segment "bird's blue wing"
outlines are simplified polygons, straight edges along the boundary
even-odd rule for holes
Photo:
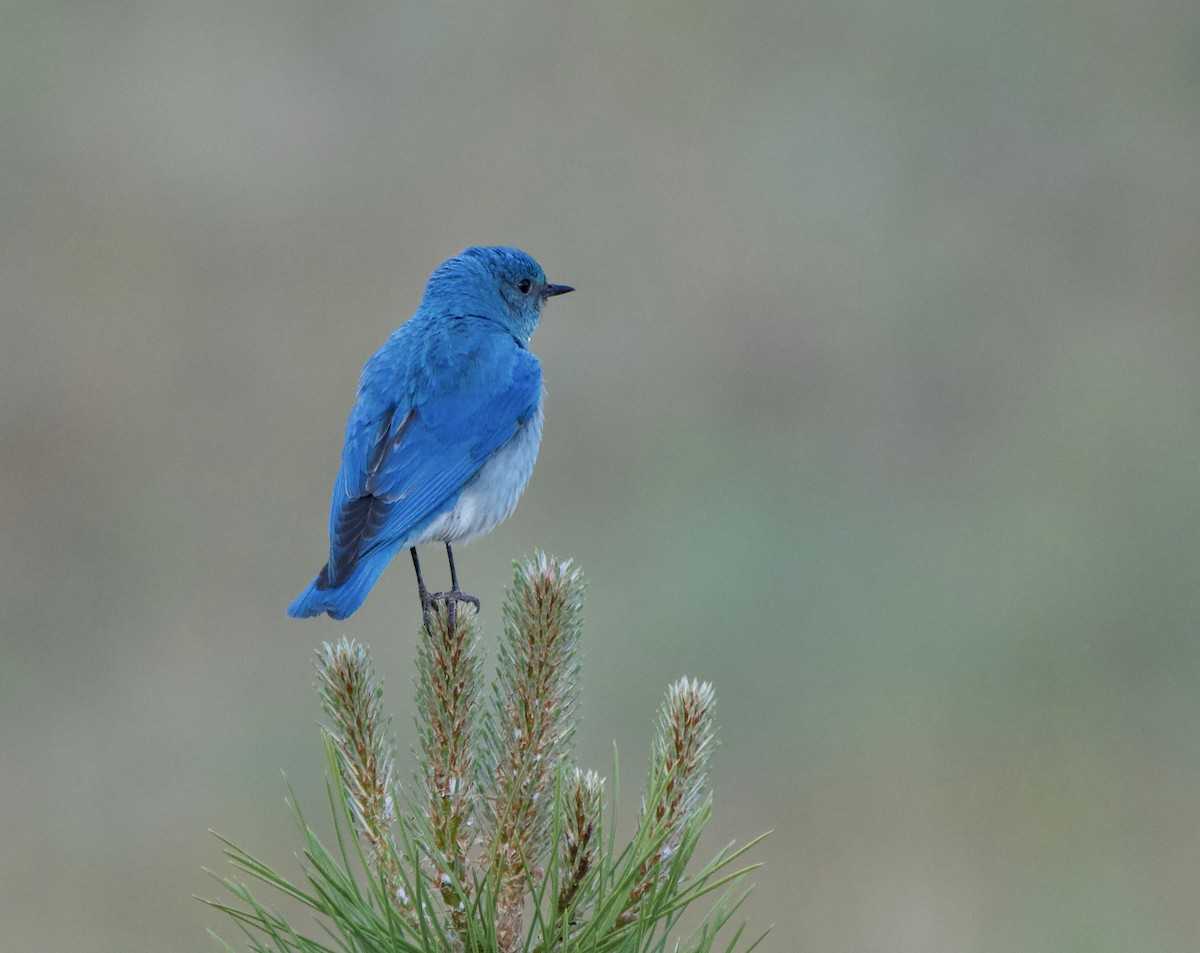
[[[358,401],[348,423],[341,471],[336,482],[330,516],[330,556],[327,578],[335,584],[353,569],[360,558],[379,546],[399,542],[443,511],[449,499],[475,475],[492,454],[516,434],[518,428],[536,412],[542,388],[540,366],[535,356],[505,338],[468,341],[469,347],[449,346],[421,366],[420,371],[387,387],[375,387],[365,374]]]

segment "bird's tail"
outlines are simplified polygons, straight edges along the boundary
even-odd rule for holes
[[[395,552],[385,550],[372,553],[359,560],[350,574],[338,585],[330,585],[328,581],[327,568],[323,568],[313,582],[287,609],[287,615],[296,618],[311,617],[326,613],[335,620],[345,619],[361,606],[375,583],[390,561]]]

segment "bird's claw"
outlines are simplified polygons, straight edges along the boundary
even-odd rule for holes
[[[467,594],[457,588],[448,591],[431,593],[427,591],[421,594],[423,619],[425,629],[429,628],[432,609],[439,603],[447,605],[448,629],[453,631],[456,624],[456,607],[458,603],[465,603],[473,605],[477,614],[480,609],[480,601],[477,597]]]

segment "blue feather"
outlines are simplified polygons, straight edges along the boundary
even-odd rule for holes
[[[531,258],[513,248],[470,249],[435,270],[419,310],[367,361],[360,379],[357,400],[347,423],[341,468],[334,485],[329,521],[329,562],[287,612],[298,618],[326,613],[339,620],[355,612],[396,552],[427,541],[465,541],[491,529],[510,514],[531,473],[541,436],[543,387],[540,364],[527,347],[546,297],[571,289],[547,284],[540,268]]]

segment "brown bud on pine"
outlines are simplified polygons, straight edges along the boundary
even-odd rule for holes
[[[462,606],[452,615],[443,604],[431,614],[429,625],[422,629],[417,661],[417,720],[421,738],[422,758],[421,784],[424,790],[425,811],[432,839],[431,850],[435,882],[450,910],[459,910],[463,898],[458,893],[471,885],[466,869],[468,853],[474,843],[474,813],[477,788],[475,750],[479,714],[478,692],[482,679],[482,663],[475,612],[468,606]]]
[[[713,716],[715,697],[711,683],[683,678],[670,686],[662,708],[652,751],[649,785],[651,799],[644,804],[640,826],[657,848],[642,864],[640,882],[633,891],[620,921],[628,923],[636,917],[638,903],[647,891],[665,874],[667,864],[679,849],[685,831],[697,818],[704,804],[707,766],[715,741],[715,724]]]
[[[317,655],[315,665],[319,679],[319,690],[324,709],[332,722],[325,728],[334,745],[342,783],[357,830],[364,843],[369,860],[387,887],[390,897],[403,897],[392,834],[395,819],[392,795],[394,784],[394,752],[381,702],[382,693],[365,646],[343,638],[334,646],[325,643]]]
[[[577,648],[581,629],[584,582],[578,569],[540,553],[518,566],[503,609],[504,631],[499,652],[493,714],[484,745],[489,762],[484,770],[490,785],[486,806],[486,826],[490,844],[487,853],[499,873],[498,938],[503,949],[519,938],[526,886],[536,886],[548,848],[554,779],[569,750],[578,698]]]
[[[593,771],[583,771],[575,767],[564,788],[563,825],[561,856],[562,875],[557,902],[557,913],[562,914],[577,900],[590,872],[594,867],[598,851],[603,797],[603,780]]]

